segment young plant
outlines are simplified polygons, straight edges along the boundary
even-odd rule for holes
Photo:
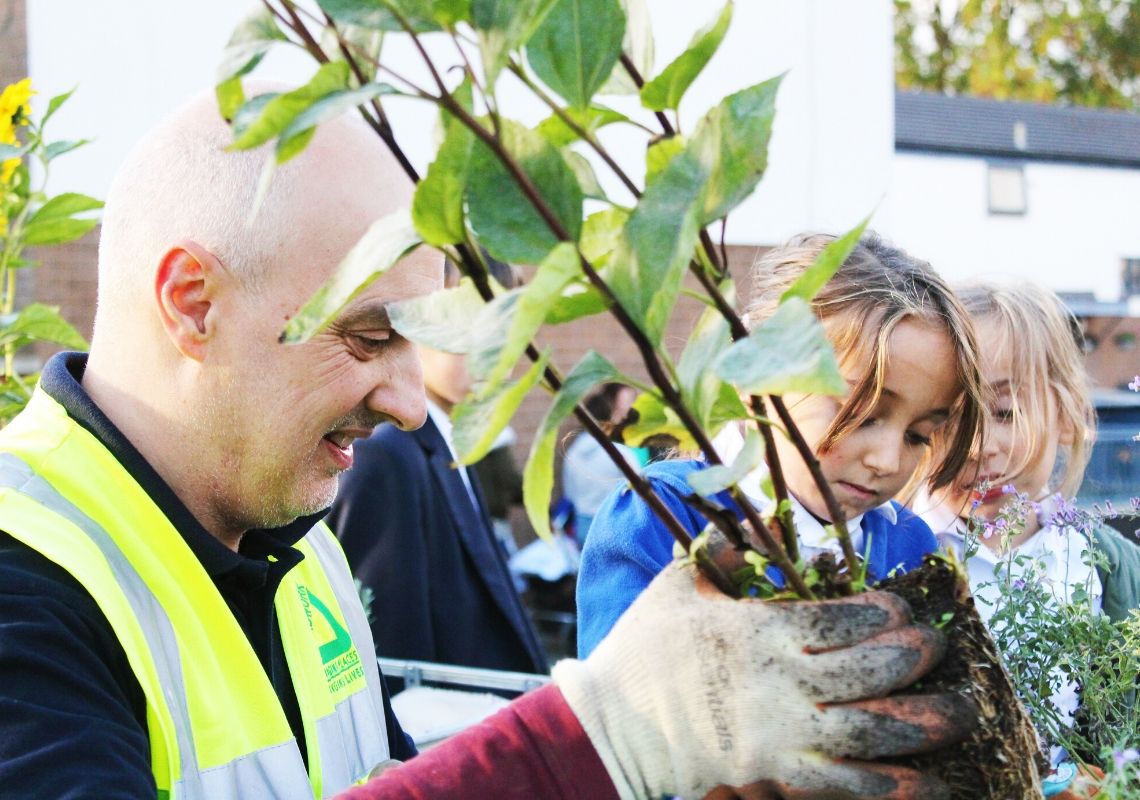
[[[1137,772],[1128,756],[1140,741],[1136,675],[1140,675],[1140,610],[1134,610],[1127,619],[1115,621],[1096,611],[1090,586],[1077,586],[1068,599],[1062,598],[1042,579],[1048,571],[1039,558],[1006,548],[1007,556],[995,564],[993,580],[978,587],[992,614],[989,625],[1015,687],[1046,747],[1061,748],[1073,759],[1104,770],[1102,796],[1140,800],[1140,783],[1126,776]],[[1071,537],[1080,537],[1086,563],[1095,570],[1106,560],[1095,544],[1095,531],[1106,524],[1102,514],[1083,510],[1056,497],[1053,521]],[[1032,505],[1026,495],[1018,495],[993,522],[974,522],[967,537],[966,558],[978,550],[982,538],[998,537],[1005,545],[1019,533]],[[1057,697],[1068,687],[1077,687],[1080,707],[1072,717],[1058,708]]]
[[[829,344],[808,303],[857,243],[863,224],[836,242],[792,289],[773,318],[749,333],[735,309],[723,251],[708,232],[754,190],[765,170],[779,77],[744,89],[712,106],[690,133],[679,129],[678,105],[720,43],[732,17],[730,1],[682,54],[649,81],[653,42],[642,2],[611,0],[530,0],[521,3],[319,0],[315,7],[288,0],[267,0],[235,32],[226,53],[217,92],[222,112],[233,121],[236,149],[276,142],[265,175],[303,148],[318,123],[355,105],[418,185],[411,215],[380,220],[332,281],[286,326],[284,342],[302,341],[323,325],[351,295],[414,246],[435,246],[461,266],[464,284],[393,308],[393,323],[406,337],[442,350],[466,353],[478,386],[454,414],[456,446],[463,464],[481,458],[529,391],[539,384],[555,395],[524,469],[526,508],[536,531],[546,535],[557,429],[572,414],[595,437],[688,553],[693,540],[578,402],[598,383],[616,381],[639,388],[637,439],[669,434],[713,465],[693,488],[692,503],[708,512],[708,497],[727,488],[746,517],[712,513],[713,524],[740,550],[757,543],[797,596],[814,599],[797,543],[768,408],[811,466],[832,513],[847,575],[835,589],[850,594],[856,558],[845,523],[812,452],[778,396],[789,390],[841,395],[846,390]],[[591,351],[565,374],[532,343],[542,327],[609,312],[636,345],[649,380],[623,374],[602,355]],[[439,107],[442,143],[426,174],[419,176],[400,147],[383,102],[393,94],[420,98]],[[287,42],[302,47],[321,64],[310,82],[297,90],[245,98],[240,82],[271,46]],[[695,277],[708,310],[676,361],[662,344],[663,334],[687,273]],[[497,88],[508,79],[522,84],[551,113],[533,129],[508,117]],[[382,34],[409,37],[431,77],[429,85],[417,85],[381,56]],[[711,440],[722,426],[737,419],[755,422],[755,443],[731,465],[722,464]],[[768,461],[776,512],[769,520],[756,511],[736,485],[763,457]],[[602,141],[608,127],[637,129],[647,141],[644,169],[623,166]],[[535,269],[526,286],[504,293],[489,278],[481,253]],[[599,96],[630,91],[640,95],[644,121],[599,102]],[[738,595],[741,588],[705,557],[700,561],[722,590]],[[454,63],[440,64],[424,41],[451,46]],[[604,191],[594,168],[608,169],[618,189]],[[523,357],[532,365],[512,379]]]
[[[867,588],[843,515],[813,451],[780,398],[785,392],[841,396],[848,392],[829,341],[809,303],[858,244],[865,222],[832,243],[784,295],[775,313],[749,331],[736,311],[723,242],[725,217],[758,185],[766,169],[779,77],[743,89],[713,103],[690,131],[680,128],[678,106],[723,39],[733,14],[730,0],[665,68],[652,75],[652,41],[644,0],[267,0],[235,30],[220,68],[217,95],[222,115],[233,122],[235,150],[269,145],[264,178],[305,147],[320,122],[355,107],[417,185],[411,210],[377,221],[327,283],[286,325],[281,341],[302,342],[327,323],[354,294],[415,247],[434,246],[458,265],[466,277],[459,286],[390,307],[393,326],[406,338],[442,351],[465,353],[477,386],[452,414],[459,461],[467,465],[481,459],[527,394],[538,385],[554,395],[524,468],[525,505],[536,532],[547,535],[557,430],[572,414],[598,442],[679,545],[723,592],[785,599],[845,595]],[[640,474],[629,465],[579,402],[595,385],[618,381],[639,389],[639,423],[625,434],[628,444],[665,435],[706,459],[686,501],[712,522],[695,540]],[[1009,688],[997,703],[1010,703],[999,725],[985,726],[983,743],[954,754],[967,776],[954,797],[978,797],[974,757],[1018,764],[996,796],[1034,796],[1040,792],[1035,763],[1036,743],[1026,719]],[[621,373],[602,353],[590,352],[564,373],[551,350],[534,344],[542,327],[608,312],[639,352],[647,380]],[[801,557],[775,436],[788,436],[816,482],[839,544],[840,558],[809,563]],[[421,177],[402,150],[386,104],[393,95],[419,99],[437,107],[442,138],[434,159]],[[311,81],[298,89],[246,97],[241,82],[272,46],[299,46],[320,64]],[[687,275],[701,288],[693,294],[708,308],[676,360],[664,345],[664,332]],[[383,42],[395,34],[410,41],[429,77],[419,84],[384,56]],[[756,509],[737,484],[763,460],[767,463],[774,509],[768,516]],[[543,122],[530,128],[509,117],[508,80],[550,110]],[[722,426],[741,420],[750,427],[746,447],[726,465],[711,443]],[[532,270],[524,286],[506,292],[490,279],[482,253]],[[618,126],[643,136],[644,164],[626,165],[604,143]],[[950,600],[960,604],[960,574],[940,561]],[[634,93],[642,109],[623,111],[599,98]],[[726,490],[744,519],[711,499]],[[777,588],[768,575],[778,568],[786,584]],[[990,642],[980,622],[968,634]],[[1016,742],[1005,749],[991,742],[1004,737]],[[1000,665],[986,674],[1005,681]],[[945,605],[930,620],[947,619]]]
[[[62,244],[80,238],[97,225],[99,219],[84,215],[102,207],[102,202],[78,193],[65,193],[50,197],[44,192],[51,163],[57,157],[86,144],[87,140],[69,141],[48,141],[45,137],[45,125],[72,92],[53,97],[39,121],[32,118],[29,100],[34,93],[29,78],[7,86],[0,95],[0,344],[3,360],[3,374],[0,378],[0,425],[14,417],[27,403],[38,376],[20,372],[16,357],[19,350],[38,341],[80,350],[87,349],[86,340],[52,307],[33,302],[17,310],[17,277],[21,269],[38,266],[37,262],[26,257],[26,247]],[[34,174],[28,162],[37,161],[39,168]]]

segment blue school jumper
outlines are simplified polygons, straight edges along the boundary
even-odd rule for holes
[[[672,561],[674,539],[656,515],[633,490],[625,485],[612,492],[596,514],[582,554],[577,589],[579,659],[588,656],[628,607],[659,571]],[[929,526],[913,513],[892,501],[895,519],[880,507],[864,513],[861,522],[864,542],[870,536],[867,562],[869,577],[881,579],[897,568],[902,572],[920,566],[923,557],[937,549],[937,542]],[[692,536],[700,533],[707,525],[707,519],[681,499],[693,491],[686,480],[689,474],[706,466],[703,461],[675,460],[656,463],[644,472],[654,490]],[[726,491],[714,496],[717,503],[741,513]]]

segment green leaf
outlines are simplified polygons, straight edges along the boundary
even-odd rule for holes
[[[605,83],[620,55],[625,28],[625,16],[618,0],[558,0],[527,43],[526,56],[536,75],[552,89],[564,98],[572,108],[585,109],[596,91]]]
[[[792,297],[798,297],[809,303],[837,271],[853,250],[861,238],[870,219],[868,215],[857,226],[825,247],[820,253],[813,264],[781,295],[781,302]]]
[[[323,64],[306,85],[292,91],[280,94],[265,103],[256,119],[242,130],[228,149],[233,150],[243,150],[258,147],[286,130],[300,114],[324,97],[347,87],[350,67],[342,60]]]
[[[269,92],[257,95],[243,102],[229,118],[232,122],[231,126],[235,138],[243,135],[261,116],[266,106],[282,94],[278,92]]]
[[[549,506],[553,487],[554,455],[559,427],[585,395],[598,384],[620,378],[620,374],[610,361],[590,350],[566,377],[561,389],[557,393],[535,436],[523,472],[524,503],[531,525],[540,537],[549,540],[552,536],[549,523]]]
[[[48,121],[71,96],[75,91],[77,87],[75,87],[70,90],[55,96],[50,99],[46,110],[40,121],[40,126],[41,132]]]
[[[283,342],[291,344],[307,341],[313,334],[329,323],[344,306],[409,252],[420,244],[407,210],[401,210],[388,215],[373,223],[338,266],[330,278],[297,312],[287,323],[281,338]]]
[[[460,463],[467,465],[477,462],[489,451],[498,436],[507,425],[524,398],[541,380],[550,356],[548,349],[519,380],[504,383],[493,393],[481,397],[469,396],[456,406],[451,415],[453,425],[452,440]]]
[[[98,225],[99,219],[79,219],[67,217],[52,217],[42,220],[28,223],[24,229],[24,240],[26,245],[33,246],[56,245],[65,243],[79,239]]]
[[[471,0],[471,22],[479,35],[485,78],[484,86],[491,92],[499,74],[509,59],[511,52],[522,48],[543,21],[557,0]]]
[[[234,77],[218,82],[215,87],[215,94],[220,116],[225,120],[229,121],[233,120],[234,116],[246,101],[243,86],[240,77]]]
[[[838,368],[832,347],[820,323],[804,300],[794,297],[780,304],[773,315],[751,331],[748,338],[737,341],[717,361],[713,368],[724,379],[733,383],[742,391],[752,394],[784,394],[789,392],[841,396],[847,392],[846,384]]]
[[[703,424],[707,423],[720,396],[722,381],[710,367],[732,341],[728,322],[716,308],[709,308],[704,311],[688,340],[680,358],[677,370],[683,401]],[[718,288],[731,306],[736,301],[732,280],[726,280]]]
[[[223,91],[216,90],[223,116],[228,119],[236,108],[234,104],[233,84],[227,82],[246,74],[255,68],[276,41],[287,41],[285,34],[279,29],[275,18],[269,9],[262,5],[258,5],[238,23],[225,47],[217,71],[218,85],[227,84]],[[240,92],[240,81],[236,87]]]
[[[687,140],[679,135],[659,139],[647,149],[646,160],[646,173],[645,182],[648,187],[664,170],[673,159],[685,148]]]
[[[509,321],[505,338],[500,338],[495,347],[481,353],[473,352],[469,359],[470,373],[486,382],[475,391],[480,398],[497,390],[498,386],[508,375],[547,317],[551,309],[557,304],[566,285],[581,274],[576,247],[566,242],[557,246],[538,268],[529,283],[515,291],[517,299],[509,313]]]
[[[382,83],[368,83],[356,88],[339,90],[330,92],[314,102],[295,116],[285,129],[279,135],[276,147],[276,159],[278,166],[301,152],[310,140],[318,125],[336,117],[351,109],[369,102],[377,96],[402,93],[390,85]]]
[[[752,413],[741,398],[735,386],[729,383],[721,382],[718,389],[717,398],[707,416],[701,423],[710,436],[715,437],[728,422],[749,418]]]
[[[574,174],[584,197],[606,201],[606,196],[589,161],[582,155],[571,150],[566,150],[562,154]]]
[[[631,61],[641,76],[649,76],[654,66],[654,43],[652,26],[646,0],[621,0],[626,21],[622,51]],[[619,62],[614,68],[606,84],[600,89],[598,93],[623,95],[638,94],[639,88],[629,75],[624,66]]]
[[[716,52],[728,28],[734,7],[730,0],[715,21],[696,33],[687,50],[675,59],[656,77],[645,84],[640,93],[642,104],[647,108],[657,111],[677,108],[685,92]]]
[[[659,345],[680,288],[686,267],[692,257],[699,235],[698,217],[706,174],[701,165],[687,151],[671,161],[663,173],[647,188],[628,221],[612,263],[611,288],[623,306],[654,346]]]
[[[756,469],[762,462],[764,449],[762,439],[759,433],[753,426],[747,430],[743,446],[730,465],[712,465],[705,469],[690,473],[687,478],[689,484],[697,494],[708,497],[716,494],[741,480]]]
[[[52,198],[42,205],[29,219],[29,223],[39,222],[54,219],[70,217],[78,213],[103,208],[103,202],[85,195],[77,193],[63,193]]]
[[[596,267],[605,266],[620,242],[624,227],[630,216],[629,210],[618,207],[611,207],[590,215],[585,219],[579,239],[579,248],[584,258]]]
[[[775,98],[783,76],[779,76],[726,97],[702,119],[693,135],[687,150],[704,164],[709,174],[701,220],[702,225],[723,217],[750,194],[759,182],[766,168],[768,147],[775,110]]]
[[[43,156],[45,161],[50,162],[59,156],[90,143],[90,139],[82,139],[78,140],[66,140],[56,141],[46,145]]]
[[[592,134],[604,126],[618,122],[629,122],[629,117],[605,106],[592,105],[586,109],[566,108],[565,113],[578,127]],[[535,130],[554,146],[560,148],[579,139],[579,134],[557,114],[553,114],[537,125]]]
[[[567,323],[587,316],[591,316],[606,311],[608,307],[606,302],[599,291],[585,281],[575,281],[568,285],[564,290],[559,300],[551,309],[546,318],[546,324],[554,325]]]
[[[15,158],[20,158],[30,151],[35,142],[30,142],[22,145],[15,145],[0,143],[0,162],[9,160]]]
[[[394,329],[402,336],[418,344],[448,353],[466,353],[481,344],[476,339],[486,331],[480,320],[491,320],[497,312],[490,303],[485,303],[469,278],[463,278],[458,286],[439,290],[427,295],[407,299],[388,306],[389,318]],[[492,336],[502,334],[503,325],[494,322]]]
[[[655,393],[643,392],[637,398],[631,407],[637,416],[636,421],[624,427],[622,431],[623,442],[636,448],[642,446],[650,437],[666,436],[674,440],[678,449],[689,452],[698,450],[695,441],[680,419],[672,409],[665,405],[661,397]]]
[[[75,350],[86,350],[88,346],[86,340],[76,331],[74,327],[60,316],[58,308],[37,303],[33,303],[21,309],[18,313],[0,318],[0,346],[11,346],[14,350],[34,342],[50,342]]]
[[[474,145],[466,189],[466,200],[470,223],[479,240],[496,259],[509,263],[522,264],[539,264],[559,241],[516,183],[514,179],[493,151],[481,140]],[[501,132],[502,145],[529,178],[572,240],[576,240],[582,225],[582,193],[576,176],[560,153],[536,133],[512,121],[504,120]]]
[[[434,18],[443,28],[451,30],[460,22],[470,22],[472,0],[431,0],[430,5]]]
[[[405,30],[398,20],[396,12],[407,21],[415,32],[429,32],[440,28],[432,9],[434,5],[445,5],[444,15],[452,13],[454,6],[459,5],[454,1],[439,3],[428,0],[318,0],[319,7],[338,23],[391,32],[401,32]]]
[[[417,184],[412,209],[413,217],[417,230],[426,242],[439,247],[464,241],[466,237],[463,203],[464,193],[475,135],[462,124],[446,125],[445,138],[422,180]]]

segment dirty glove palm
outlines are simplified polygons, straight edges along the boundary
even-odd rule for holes
[[[735,601],[714,590],[691,566],[674,564],[658,576],[586,661],[561,661],[552,675],[589,736],[622,797],[701,796],[719,784],[742,785],[760,781],[778,797],[789,788],[796,797],[841,790],[853,797],[905,797],[919,791],[938,797],[940,785],[908,770],[840,761],[844,757],[866,759],[929,749],[969,729],[971,713],[951,698],[920,696],[853,702],[863,698],[878,698],[915,680],[940,658],[944,644],[937,630],[910,624],[910,612],[903,600],[881,591],[828,602]]]

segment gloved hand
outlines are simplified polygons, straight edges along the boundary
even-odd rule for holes
[[[960,738],[973,729],[978,715],[970,702],[953,695],[884,697],[889,691],[912,683],[941,658],[945,641],[938,630],[912,624],[906,602],[883,591],[822,603],[733,600],[717,591],[689,565],[676,562],[659,574],[586,661],[560,661],[552,675],[594,746],[622,798],[655,798],[669,794],[698,799],[718,785],[750,786],[744,796],[759,798],[936,798],[944,795],[942,783],[909,769],[849,761],[930,750]]]

